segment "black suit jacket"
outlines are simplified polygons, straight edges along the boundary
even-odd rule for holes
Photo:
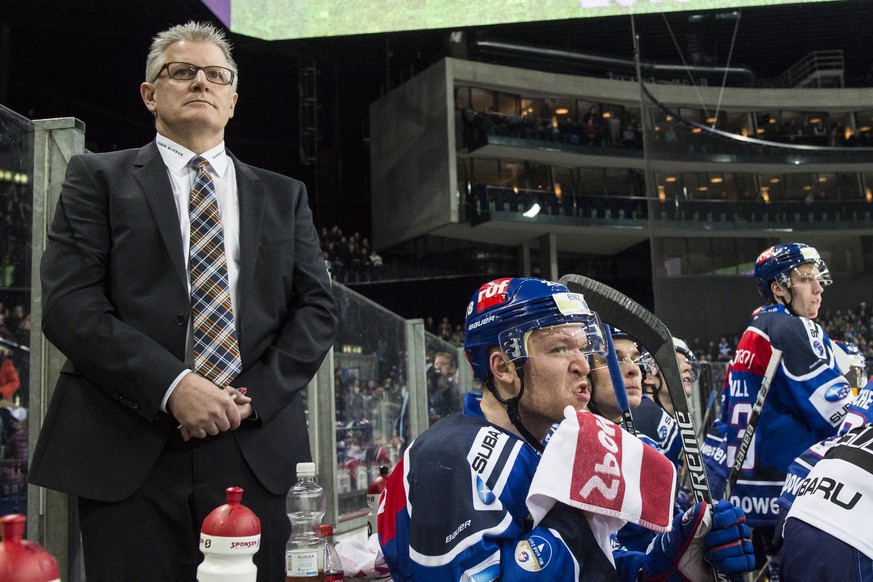
[[[159,406],[171,382],[185,369],[186,334],[191,311],[179,222],[167,171],[154,142],[138,150],[75,156],[70,160],[41,265],[43,292],[43,330],[47,338],[67,356],[45,417],[29,474],[32,483],[87,498],[112,502],[129,497],[144,480],[178,423]],[[302,393],[334,341],[337,325],[336,306],[302,182],[232,160],[236,167],[240,212],[240,264],[237,321],[243,371],[231,385],[248,387],[259,420],[246,422],[233,433],[247,462],[267,489],[281,495],[293,484],[296,463],[311,458]]]

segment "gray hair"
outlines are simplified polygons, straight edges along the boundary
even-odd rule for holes
[[[173,44],[181,41],[196,42],[205,42],[214,44],[222,51],[229,64],[229,68],[234,72],[233,91],[237,90],[238,76],[237,65],[231,54],[231,44],[222,31],[210,23],[190,21],[182,25],[177,25],[157,34],[153,39],[146,61],[146,82],[153,83],[160,74],[163,64],[162,60],[164,51]]]

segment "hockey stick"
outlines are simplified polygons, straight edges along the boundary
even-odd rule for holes
[[[583,294],[588,305],[605,321],[621,329],[639,341],[652,355],[661,371],[674,407],[674,416],[678,426],[686,463],[691,479],[691,487],[696,501],[705,501],[711,505],[713,501],[705,471],[699,443],[685,393],[676,357],[672,336],[667,327],[654,315],[636,302],[611,287],[580,275],[567,274],[558,281],[572,291]]]
[[[735,455],[734,461],[725,489],[724,498],[729,499],[741,471],[753,438],[761,411],[770,388],[772,380],[781,361],[782,351],[778,349],[773,348],[756,400],[748,419],[747,424],[743,432],[741,441]]]
[[[600,316],[601,320],[621,329],[639,341],[652,355],[659,367],[673,403],[675,420],[679,429],[685,459],[691,478],[691,486],[696,502],[704,501],[710,505],[714,503],[706,475],[700,448],[684,388],[671,333],[657,317],[636,302],[611,287],[580,275],[568,274],[558,280],[570,290],[583,294],[588,305]],[[725,576],[713,568],[713,578],[718,581],[728,580]],[[734,575],[731,580],[740,579]]]
[[[614,345],[612,334],[615,326],[607,325],[606,334],[607,355],[606,357],[609,374],[615,395],[617,404],[622,414],[625,429],[630,433],[636,435],[633,418],[631,413],[626,390],[624,384],[624,380]]]
[[[706,404],[705,413],[698,431],[698,442],[701,442],[705,439],[714,405],[717,391],[714,387],[710,391]],[[679,483],[683,485],[686,484],[687,474],[687,470],[685,465],[683,465],[679,477]]]

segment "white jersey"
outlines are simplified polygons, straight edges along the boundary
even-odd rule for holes
[[[801,483],[797,491],[797,495],[787,517],[801,520],[856,548],[873,560],[873,539],[870,535],[870,518],[873,514],[873,424],[867,424],[850,432],[839,440]]]

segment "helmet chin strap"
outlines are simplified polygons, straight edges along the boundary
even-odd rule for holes
[[[788,296],[788,300],[781,302],[784,307],[789,311],[789,313],[797,317],[801,317],[792,306],[793,300],[793,296],[789,288],[785,287]]]
[[[525,440],[541,454],[544,450],[544,445],[523,425],[518,409],[518,403],[524,393],[525,387],[525,380],[521,364],[515,363],[516,372],[520,380],[520,388],[518,394],[512,398],[506,399],[502,398],[498,393],[493,382],[493,377],[487,384],[488,388],[499,402],[506,406],[508,416],[510,420]]]

